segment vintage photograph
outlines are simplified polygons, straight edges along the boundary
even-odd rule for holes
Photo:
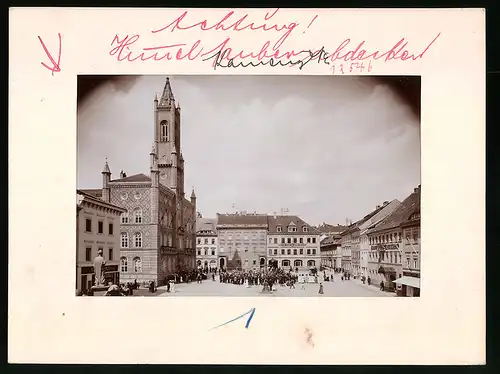
[[[78,79],[77,112],[77,181],[76,296],[134,296],[157,297],[207,296],[328,297],[420,297],[420,171],[421,167],[420,118],[421,76],[187,76],[97,76],[79,75]]]

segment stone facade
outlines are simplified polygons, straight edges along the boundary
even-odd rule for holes
[[[153,280],[160,285],[165,283],[167,276],[180,272],[195,269],[195,248],[196,196],[193,189],[190,200],[185,199],[184,186],[184,159],[180,148],[181,144],[180,107],[175,102],[168,77],[161,98],[154,97],[154,141],[150,156],[150,175],[140,174],[128,176],[122,171],[119,178],[112,180],[109,166],[106,161],[103,173],[103,190],[88,190],[107,202],[125,208],[126,212],[120,217],[120,278],[122,282],[132,281],[145,282]]]
[[[76,261],[76,290],[83,291],[90,289],[93,285],[95,280],[95,275],[93,267],[93,260],[97,255],[98,250],[102,250],[104,258],[106,262],[105,273],[106,282],[117,283],[119,281],[120,233],[120,215],[126,211],[124,209],[78,190],[77,191],[77,238]]]
[[[217,214],[218,261],[219,268],[226,268],[227,270],[238,269],[242,269],[246,270],[255,268],[265,267],[267,263],[266,260],[267,247],[266,242],[268,224],[267,219],[267,215],[249,214]]]

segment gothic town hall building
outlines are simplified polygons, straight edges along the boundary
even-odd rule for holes
[[[156,95],[154,101],[154,113],[155,121],[154,142],[150,155],[150,171],[148,175],[140,174],[128,176],[122,171],[118,179],[112,179],[110,168],[107,162],[104,164],[102,189],[82,190],[110,203],[126,209],[120,219],[120,283],[137,280],[141,282],[154,280],[158,285],[164,285],[167,277],[172,274],[195,269],[196,207],[196,196],[193,188],[189,201],[185,198],[184,185],[184,160],[181,150],[181,107],[176,104],[168,77],[159,101]]]

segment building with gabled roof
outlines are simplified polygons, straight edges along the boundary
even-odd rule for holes
[[[149,174],[141,173],[128,176],[122,170],[118,179],[112,179],[111,169],[106,160],[102,173],[103,179],[102,189],[90,189],[84,191],[107,202],[125,208],[127,212],[122,214],[120,222],[120,254],[121,272],[120,277],[122,281],[155,282],[160,285],[165,283],[167,278],[175,273],[179,274],[195,269],[196,209],[196,196],[193,188],[190,198],[185,198],[184,185],[184,160],[181,149],[181,108],[175,100],[169,79],[167,78],[160,98],[154,96],[154,139],[152,148],[149,154],[150,164]]]
[[[272,216],[268,216],[268,251],[267,256],[268,262],[273,262],[282,268],[302,272],[306,272],[310,269],[315,269],[319,270],[321,263],[320,244],[321,232],[316,228],[307,223],[299,217],[294,215],[279,216],[276,215]]]
[[[197,268],[202,269],[206,271],[215,270],[217,266],[218,253],[217,248],[217,219],[213,218],[208,218],[198,217],[196,221],[196,262]]]
[[[383,283],[385,288],[389,290],[394,290],[396,285],[395,281],[403,276],[403,263],[406,259],[403,250],[403,244],[405,224],[409,221],[413,221],[418,222],[418,227],[416,235],[417,241],[420,237],[419,219],[409,220],[417,214],[419,218],[420,211],[420,186],[418,186],[392,213],[382,220],[373,224],[368,228],[367,233],[368,240],[371,247],[369,252],[368,267],[368,273],[373,283],[378,284]]]

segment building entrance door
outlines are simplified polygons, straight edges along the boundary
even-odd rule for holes
[[[219,267],[220,269],[224,269],[226,266],[225,258],[223,257],[222,256],[219,260]]]

